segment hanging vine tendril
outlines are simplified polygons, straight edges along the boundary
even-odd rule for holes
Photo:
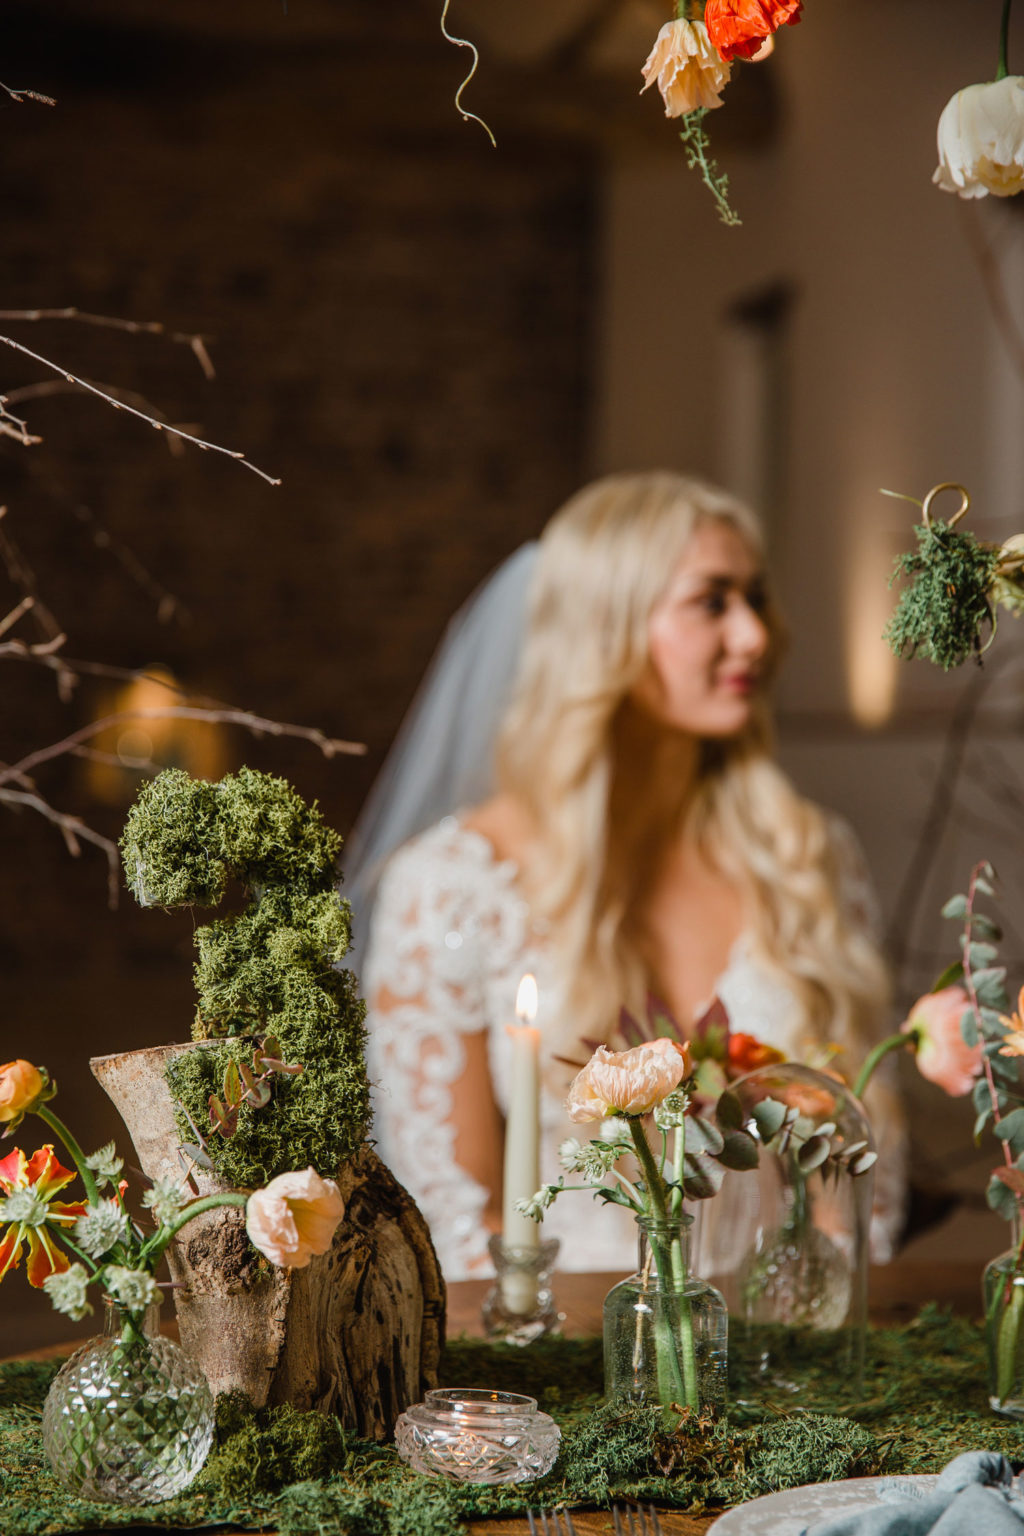
[[[456,46],[467,48],[472,52],[472,63],[468,73],[459,86],[454,98],[454,104],[464,121],[476,121],[483,129],[490,140],[492,146],[496,147],[496,139],[488,124],[480,117],[462,105],[462,94],[474,77],[479,63],[479,53],[475,45],[471,41],[454,35],[447,29],[447,18],[451,0],[444,0],[440,22],[441,31],[446,40]]]

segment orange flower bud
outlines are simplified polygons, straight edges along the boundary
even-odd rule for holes
[[[33,1108],[42,1095],[47,1083],[40,1071],[27,1060],[17,1059],[0,1066],[0,1122],[14,1121]]]

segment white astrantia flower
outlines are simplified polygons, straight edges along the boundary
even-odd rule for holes
[[[1002,197],[1015,195],[1024,189],[1024,77],[1008,75],[1001,80],[969,86],[955,93],[941,114],[937,132],[939,164],[932,179],[941,189],[966,198],[976,198],[991,194]]]
[[[102,1188],[107,1183],[115,1183],[123,1168],[123,1159],[117,1155],[115,1143],[111,1141],[93,1153],[85,1157],[85,1165],[95,1174],[98,1186]]]
[[[53,1272],[44,1279],[42,1284],[56,1310],[66,1314],[75,1321],[80,1321],[94,1310],[87,1299],[88,1273],[80,1263],[73,1263],[66,1270]]]
[[[151,1187],[142,1195],[142,1204],[152,1210],[156,1222],[161,1225],[169,1224],[174,1220],[188,1202],[189,1198],[184,1192],[179,1181],[172,1177],[157,1178]]]
[[[128,1218],[113,1200],[103,1200],[96,1204],[90,1204],[85,1211],[76,1221],[72,1230],[74,1242],[92,1258],[99,1258],[125,1237]]]
[[[556,1184],[548,1184],[543,1186],[530,1199],[520,1199],[515,1202],[515,1208],[519,1214],[539,1221],[543,1218],[543,1213],[552,1203],[555,1198],[562,1190],[564,1184],[560,1181]]]
[[[26,1227],[38,1227],[45,1224],[48,1216],[48,1205],[46,1199],[39,1195],[35,1186],[31,1185],[22,1189],[15,1189],[4,1199],[0,1200],[0,1223],[11,1223]]]
[[[106,1291],[112,1299],[133,1311],[137,1311],[161,1300],[161,1288],[147,1271],[112,1265],[106,1267],[104,1273]]]
[[[574,1138],[567,1138],[559,1146],[559,1160],[567,1172],[577,1172],[587,1179],[598,1182],[608,1174],[622,1154],[622,1145],[596,1140],[584,1143]]]

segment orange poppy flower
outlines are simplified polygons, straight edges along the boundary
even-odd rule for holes
[[[28,1160],[18,1147],[0,1162],[0,1192],[5,1198],[18,1191],[31,1190],[47,1207],[45,1221],[39,1224],[13,1221],[0,1234],[0,1281],[10,1269],[18,1267],[24,1243],[28,1245],[26,1275],[31,1285],[40,1289],[48,1275],[69,1269],[69,1260],[54,1242],[49,1227],[69,1227],[87,1210],[86,1202],[54,1202],[52,1196],[76,1177],[76,1173],[61,1166],[51,1144],[40,1149]]]
[[[794,24],[799,21],[803,0],[706,0],[704,21],[708,35],[721,58],[727,62],[735,57],[750,58],[759,51],[765,40],[784,24]]]

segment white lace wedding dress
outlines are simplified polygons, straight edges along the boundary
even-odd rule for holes
[[[552,972],[543,924],[534,922],[516,887],[516,864],[499,860],[486,839],[450,815],[395,853],[381,878],[362,976],[368,1012],[370,1072],[375,1086],[375,1132],[380,1153],[419,1204],[428,1221],[444,1273],[450,1281],[492,1273],[483,1218],[488,1192],[456,1161],[451,1089],[465,1070],[467,1036],[484,1033],[496,1100],[503,1114],[507,1109],[509,1033],[519,979],[529,970],[537,977],[540,1001],[537,1019],[543,1041],[545,1021],[559,1018],[562,1000]],[[564,1194],[546,1213],[542,1234],[560,1238],[559,1269],[627,1272],[635,1267],[636,1231],[628,1210],[598,1204],[583,1191]],[[741,936],[716,987],[735,1030],[748,1033],[798,1060],[813,1043],[800,1036],[792,993],[758,966]],[[872,1237],[876,1260],[886,1258],[901,1218],[903,1163],[895,1147],[881,1160]],[[561,1098],[546,1089],[542,1093],[541,1180],[554,1182],[559,1175],[558,1146],[568,1135],[598,1134],[598,1127],[576,1127],[566,1118]],[[848,859],[851,889],[845,893],[852,910],[869,911],[870,893],[856,859]],[[853,844],[852,834],[840,824],[841,840]]]

